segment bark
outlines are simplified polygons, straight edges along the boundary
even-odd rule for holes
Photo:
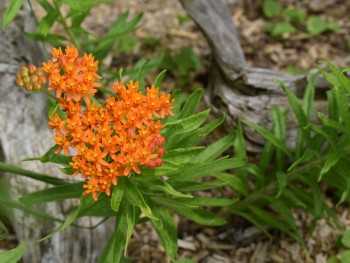
[[[303,76],[298,76],[268,69],[250,67],[246,62],[237,33],[230,14],[224,0],[181,0],[183,6],[202,31],[211,47],[213,55],[212,67],[205,99],[208,105],[217,113],[226,112],[227,116],[226,123],[230,129],[235,127],[237,119],[241,118],[263,126],[266,128],[271,128],[272,122],[269,110],[274,106],[279,106],[286,109],[288,105],[287,99],[282,90],[275,81],[276,78],[281,81],[299,97],[302,97],[308,80]],[[248,150],[255,152],[260,152],[264,141],[258,134],[245,126],[244,130],[248,145]],[[315,110],[325,112],[327,104],[322,94],[327,86],[323,79],[319,78],[316,83],[317,93],[320,93],[320,99],[315,102]],[[291,148],[294,144],[297,128],[295,118],[291,112],[288,114],[287,135],[288,144]]]
[[[41,156],[54,144],[53,135],[48,128],[46,113],[46,101],[44,96],[38,93],[28,92],[14,86],[15,76],[21,65],[28,65],[28,63],[39,64],[44,58],[42,50],[37,42],[29,41],[20,31],[31,31],[35,26],[32,20],[28,6],[25,6],[15,21],[6,30],[0,30],[0,121],[0,158],[5,162],[21,166],[27,169],[59,177],[68,177],[59,172],[57,165],[45,165],[38,162],[22,162],[24,158]],[[28,247],[23,261],[32,263],[41,262],[61,262],[96,262],[111,232],[110,225],[103,224],[93,230],[81,228],[71,227],[55,235],[46,241],[37,244],[37,240],[45,236],[58,227],[59,223],[41,219],[19,210],[2,209],[1,210],[6,212],[20,242],[26,242]],[[11,174],[0,174],[1,195],[7,194],[10,198],[17,199],[28,193],[49,187],[45,184],[28,178]],[[53,202],[41,205],[40,209],[56,217],[64,219],[74,205],[77,205],[78,199],[61,202]],[[96,224],[101,219],[93,218],[83,218],[78,224],[90,227]],[[0,18],[3,16],[8,1],[0,1]]]

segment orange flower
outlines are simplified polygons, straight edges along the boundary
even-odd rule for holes
[[[70,163],[71,167],[75,169],[73,176],[79,174],[85,179],[84,190],[84,195],[91,194],[94,200],[98,200],[98,192],[104,192],[110,196],[110,185],[116,185],[119,176],[127,176],[133,173],[141,173],[140,166],[146,166],[153,168],[162,165],[162,158],[165,152],[163,146],[166,139],[159,134],[163,126],[160,120],[168,115],[172,115],[172,106],[174,101],[169,94],[159,94],[158,88],[153,85],[146,90],[146,96],[139,91],[139,83],[131,81],[126,84],[121,82],[115,83],[113,87],[116,94],[106,99],[104,104],[98,105],[89,98],[97,92],[96,88],[102,85],[95,81],[101,78],[97,73],[98,69],[98,63],[90,53],[79,56],[77,49],[73,46],[65,48],[64,53],[61,48],[52,50],[53,61],[44,62],[42,70],[46,73],[45,77],[49,79],[49,85],[48,89],[54,91],[56,96],[60,101],[59,106],[67,116],[63,120],[57,113],[49,118],[49,129],[55,129],[56,135],[54,140],[58,146],[56,153],[63,151],[68,156],[70,152],[68,148],[76,148],[77,150]],[[31,85],[29,78],[29,69],[23,68],[18,78],[21,85]],[[32,72],[35,67],[31,67]]]

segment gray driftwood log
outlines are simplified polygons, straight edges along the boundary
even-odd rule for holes
[[[31,18],[29,8],[25,7],[16,20],[5,30],[0,30],[0,155],[1,161],[21,166],[25,168],[59,177],[65,176],[59,172],[57,166],[44,165],[38,162],[21,162],[23,158],[40,156],[48,150],[53,144],[52,138],[53,134],[49,131],[47,122],[45,97],[37,93],[30,93],[18,88],[14,84],[16,76],[15,75],[21,65],[26,65],[30,63],[37,64],[43,62],[43,54],[38,44],[29,40],[22,34],[21,29],[28,31],[35,27]],[[24,259],[24,263],[39,263],[88,262],[95,263],[111,232],[107,225],[103,224],[93,230],[71,227],[43,242],[37,244],[37,240],[45,236],[58,227],[60,223],[44,220],[18,210],[9,210],[4,208],[0,202],[0,213],[6,215],[13,226],[19,241],[27,243],[28,249]],[[11,174],[0,174],[0,194],[16,199],[30,192],[48,187],[47,185],[31,179]],[[77,202],[75,200],[67,202],[53,202],[40,206],[40,209],[56,217],[63,219]],[[78,223],[87,227],[95,225],[99,219],[93,218],[85,218]],[[2,18],[8,1],[0,1],[0,17]]]
[[[306,77],[302,76],[298,76],[268,69],[251,67],[247,64],[237,33],[227,6],[224,0],[181,0],[183,6],[202,31],[211,47],[213,58],[209,84],[208,85],[206,95],[206,102],[216,113],[227,112],[227,117],[226,122],[230,128],[234,128],[238,117],[261,125],[267,128],[271,127],[271,120],[269,109],[274,106],[288,107],[287,99],[282,90],[275,81],[276,78],[281,81],[298,96],[301,97],[304,92],[307,81]],[[248,144],[248,150],[255,152],[259,152],[263,143],[262,138],[252,130],[245,127],[245,134]],[[292,114],[289,114],[289,120],[287,124],[287,135],[288,143],[291,147],[295,139],[296,129],[296,124]],[[315,102],[315,109],[324,111],[326,106],[325,100],[321,100]],[[318,78],[316,88],[322,90],[328,86],[322,79]]]

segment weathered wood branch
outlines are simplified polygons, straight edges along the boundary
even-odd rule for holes
[[[53,134],[49,131],[47,122],[45,97],[41,94],[28,92],[14,86],[16,75],[21,65],[40,63],[43,59],[43,52],[37,43],[29,40],[22,34],[21,30],[30,31],[35,27],[31,18],[29,9],[26,5],[16,20],[5,30],[0,30],[0,124],[0,155],[2,161],[21,166],[28,169],[59,177],[67,177],[58,171],[57,165],[44,165],[38,162],[21,162],[23,158],[41,156],[53,143]],[[4,209],[0,202],[1,212],[5,212],[13,226],[19,241],[27,243],[28,249],[23,262],[33,263],[42,262],[48,263],[75,262],[88,262],[95,263],[111,232],[110,225],[104,224],[95,229],[91,229],[71,227],[43,242],[37,244],[37,240],[45,236],[58,227],[59,223],[41,219],[20,210],[12,210]],[[5,195],[16,200],[28,193],[49,187],[47,185],[31,179],[11,174],[0,174],[1,195]],[[69,201],[48,203],[40,206],[41,210],[61,219],[64,219],[74,205],[77,205],[78,199]],[[102,219],[92,218],[85,218],[78,223],[87,227],[93,226]],[[0,1],[0,18],[3,16],[8,1]]]
[[[213,54],[212,68],[210,71],[210,79],[205,99],[208,105],[217,113],[223,112],[227,113],[227,123],[230,128],[235,127],[237,118],[241,118],[263,126],[267,128],[271,127],[272,122],[269,111],[273,106],[288,107],[288,103],[285,95],[282,90],[274,80],[277,79],[281,81],[298,96],[301,97],[304,92],[307,81],[307,77],[294,75],[278,71],[267,69],[251,67],[247,65],[236,30],[226,4],[224,0],[181,0],[183,6],[202,31],[211,46]],[[250,129],[245,128],[245,133],[248,143],[249,150],[259,152],[263,143],[262,138]],[[296,124],[293,114],[289,114],[289,120],[287,124],[287,136],[290,147],[294,144],[296,132]],[[315,109],[319,111],[325,111],[327,105],[325,100],[321,99],[315,102]],[[322,93],[327,85],[320,77],[316,82],[316,89]]]

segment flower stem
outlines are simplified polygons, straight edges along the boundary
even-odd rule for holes
[[[63,15],[57,2],[57,0],[54,0],[54,5],[59,16],[60,23],[63,25],[64,29],[66,32],[68,36],[68,37],[72,44],[78,48],[79,48],[75,39],[72,34],[72,33],[69,29],[68,24],[67,24],[65,19]]]
[[[44,93],[49,97],[55,99],[53,100],[60,101],[53,95],[55,94],[53,94],[46,89],[45,88],[41,88],[40,91]]]

